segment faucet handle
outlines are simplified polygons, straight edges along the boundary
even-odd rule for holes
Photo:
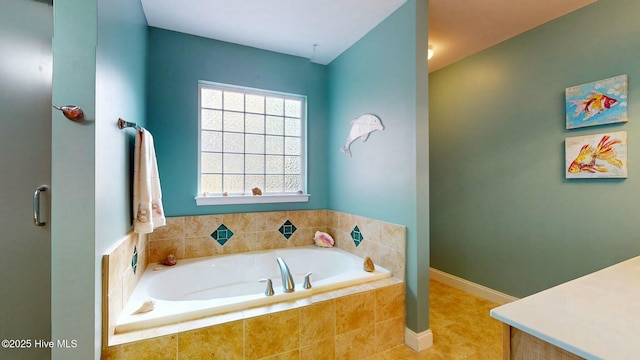
[[[313,274],[310,272],[305,275],[305,277],[303,287],[305,289],[310,289],[312,287],[310,281],[310,276]]]
[[[267,283],[266,288],[264,294],[267,296],[273,296],[274,294],[273,286],[272,284],[272,280],[269,278],[266,278],[258,280],[258,282],[265,282]]]

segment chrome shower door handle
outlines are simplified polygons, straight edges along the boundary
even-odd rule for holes
[[[45,221],[41,221],[40,216],[40,196],[41,192],[45,191],[49,188],[45,185],[40,185],[35,191],[33,197],[33,215],[34,225],[37,226],[45,226],[46,222]]]

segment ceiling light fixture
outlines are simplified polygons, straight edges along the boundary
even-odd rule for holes
[[[434,53],[433,49],[431,45],[429,45],[428,48],[428,60],[429,60],[433,57]]]

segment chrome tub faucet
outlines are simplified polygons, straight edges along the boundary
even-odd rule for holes
[[[285,261],[280,257],[276,258],[280,269],[282,280],[283,292],[288,293],[295,291],[295,284],[293,278],[287,265]]]

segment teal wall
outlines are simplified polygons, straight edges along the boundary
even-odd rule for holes
[[[51,219],[52,241],[52,341],[77,339],[77,348],[68,349],[55,347],[52,351],[52,359],[99,359],[101,346],[101,256],[105,250],[123,237],[130,230],[129,169],[130,141],[127,134],[115,127],[117,117],[121,116],[133,121],[144,121],[145,87],[146,22],[140,3],[124,0],[56,0],[54,5],[53,74],[53,102],[63,104],[77,104],[83,108],[86,119],[83,123],[70,122],[55,111],[52,117],[52,208]]]
[[[327,207],[328,188],[326,179],[327,167],[327,66],[315,64],[306,59],[155,28],[149,28],[148,79],[148,127],[154,136],[165,211],[168,216],[176,216],[257,211],[295,210],[300,209],[322,209]],[[216,206],[196,206],[194,198],[197,191],[198,125],[198,80],[210,81],[303,95],[307,95],[307,121],[308,173],[307,188],[311,196],[308,203],[234,205]]]
[[[527,295],[640,254],[640,242],[637,238],[640,228],[640,164],[634,160],[640,158],[640,123],[636,119],[640,98],[640,66],[640,30],[637,19],[640,9],[640,2],[633,0],[611,0],[598,2],[431,74],[430,82],[431,224],[431,262],[433,267],[517,297]],[[565,130],[564,88],[614,76],[629,74],[629,122],[625,124]],[[609,131],[628,131],[629,178],[622,180],[566,180],[564,176],[564,137],[596,134]]]
[[[428,154],[417,155],[417,137],[428,137],[428,122],[426,106],[418,107],[427,102],[427,77],[426,48],[427,0],[413,0],[406,3],[329,65],[330,136],[327,140],[329,159],[330,209],[377,219],[407,226],[407,326],[418,333],[428,328],[428,299],[429,239],[428,226],[419,229],[417,223],[418,207],[422,217],[428,219]],[[380,117],[385,129],[371,134],[366,142],[356,141],[351,146],[352,158],[338,151],[344,144],[351,127],[350,120],[370,112]],[[426,169],[427,176],[418,178],[418,168],[422,175]],[[418,196],[418,183],[425,187]]]
[[[95,163],[95,269],[96,295],[95,304],[96,344],[100,343],[101,328],[102,270],[102,256],[117,242],[127,235],[131,229],[132,163],[136,130],[131,129],[121,130],[116,125],[117,119],[121,117],[144,126],[146,122],[146,64],[148,31],[146,20],[140,1],[122,0],[98,0],[98,33],[96,53],[96,72]]]

